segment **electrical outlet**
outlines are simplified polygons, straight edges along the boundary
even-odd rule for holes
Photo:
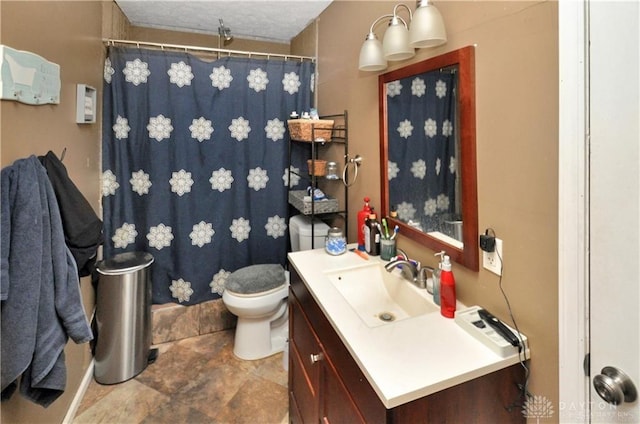
[[[503,254],[502,250],[503,244],[501,239],[495,238],[495,248],[493,252],[483,252],[483,267],[501,277],[502,267]]]

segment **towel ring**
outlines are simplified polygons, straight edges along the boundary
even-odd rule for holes
[[[354,184],[357,179],[358,173],[358,169],[362,161],[362,157],[359,155],[357,155],[353,158],[349,159],[347,154],[345,157],[348,159],[345,165],[343,169],[342,178],[343,184],[348,187]],[[354,169],[354,179],[350,182],[347,181],[347,172],[349,165],[353,165]]]

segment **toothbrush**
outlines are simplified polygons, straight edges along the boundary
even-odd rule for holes
[[[397,235],[399,231],[399,226],[396,225],[394,228],[394,232],[393,235],[391,235],[390,239],[393,240]]]
[[[369,259],[368,255],[364,252],[357,249],[351,249],[349,250],[353,252],[362,258],[366,260],[370,260]]]
[[[389,231],[387,223],[386,218],[382,218],[382,224],[384,229],[384,233],[385,239],[389,239],[390,238],[389,233]]]

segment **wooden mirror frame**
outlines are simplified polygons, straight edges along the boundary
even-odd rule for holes
[[[405,236],[437,252],[444,251],[456,262],[473,271],[479,271],[477,178],[476,155],[475,69],[474,47],[469,46],[379,75],[379,104],[381,179],[381,190],[382,216],[389,216],[388,149],[387,96],[386,83],[454,65],[458,65],[458,110],[460,122],[459,136],[460,140],[459,164],[461,171],[461,194],[463,231],[463,247],[460,249],[426,233],[418,230],[397,219],[390,219],[390,225],[399,225],[400,235]]]

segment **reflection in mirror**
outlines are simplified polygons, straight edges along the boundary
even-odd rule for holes
[[[462,219],[460,209],[458,169],[457,165],[458,151],[458,142],[456,126],[456,113],[457,65],[389,82],[386,85],[388,134],[388,176],[390,209],[397,211],[397,218],[420,231],[430,233],[439,232],[455,239],[462,248],[462,231],[457,230]]]
[[[394,224],[401,227],[401,234],[413,239],[436,251],[443,250],[454,260],[473,270],[478,270],[476,173],[475,156],[475,122],[473,66],[473,49],[468,47],[380,75],[379,79],[382,179],[382,200],[383,214],[388,215],[394,210],[397,214]]]

